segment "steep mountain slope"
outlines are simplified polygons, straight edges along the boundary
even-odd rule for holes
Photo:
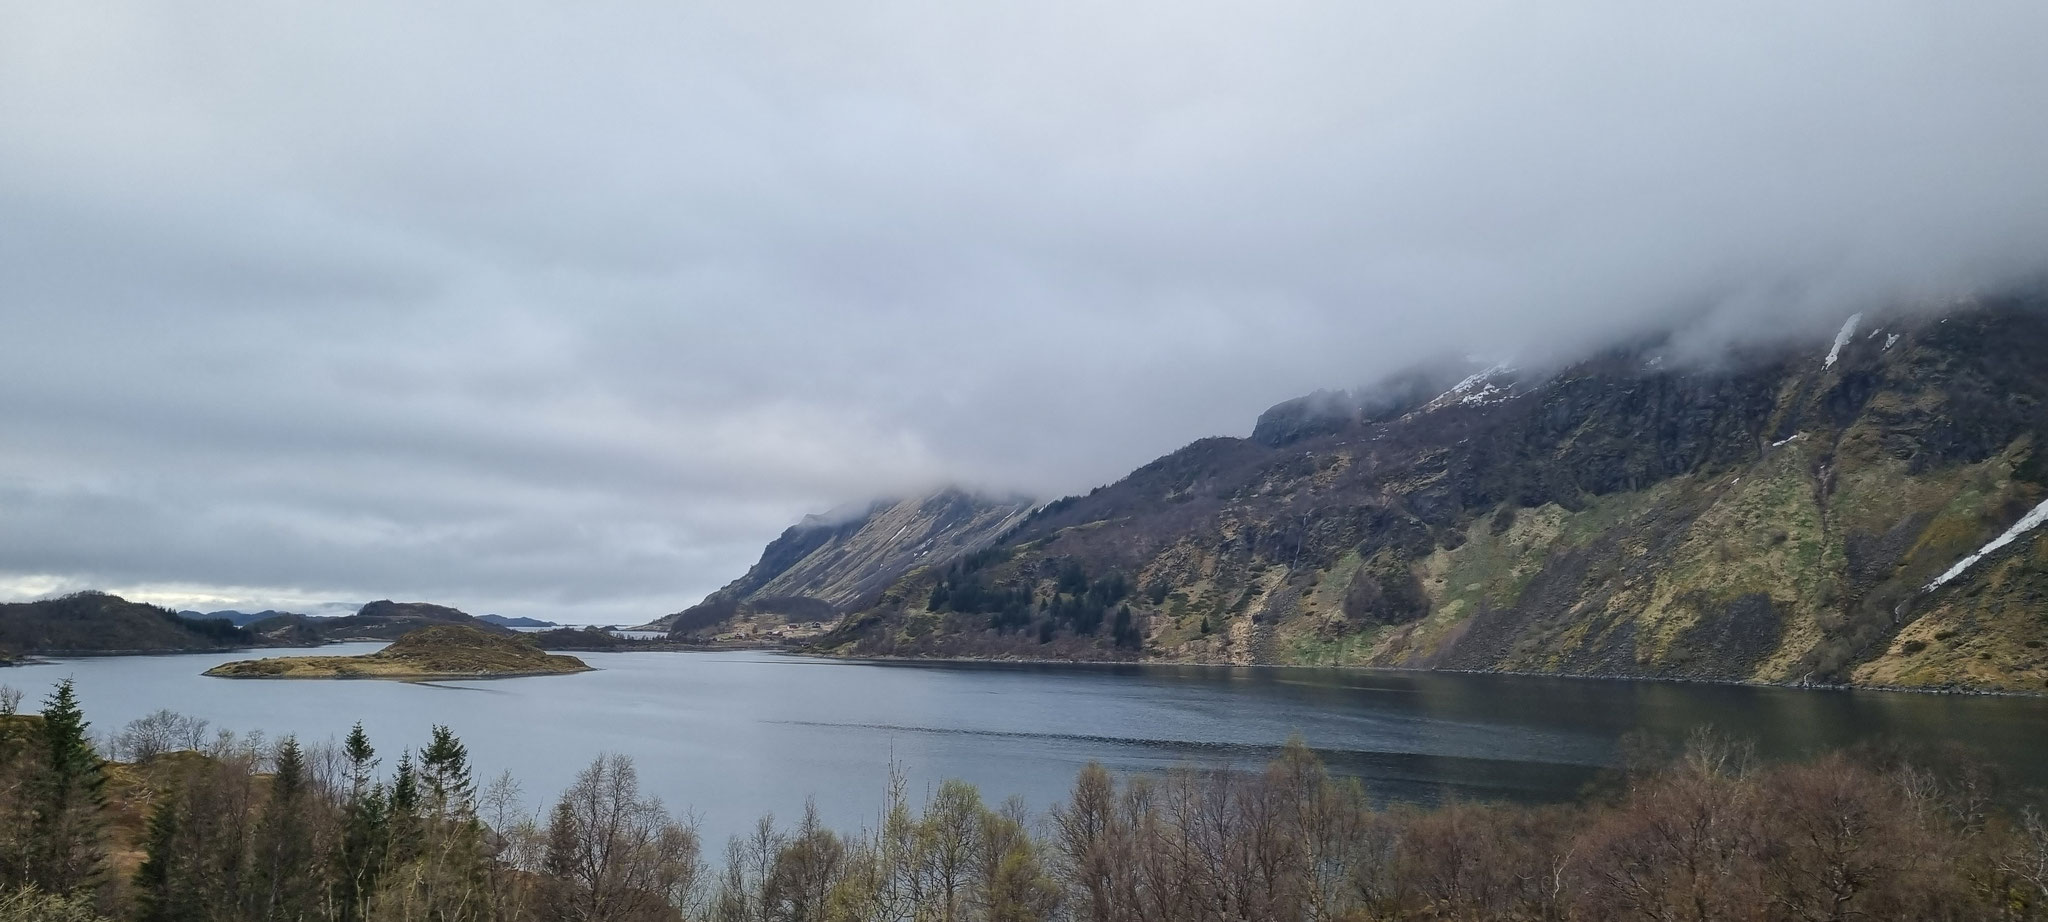
[[[823,641],[823,648],[858,654],[1032,656],[1358,665],[1802,682],[2043,690],[2048,673],[2048,531],[2023,530],[1954,577],[1929,584],[2024,519],[2048,492],[2048,304],[2037,298],[1960,305],[1943,318],[1852,317],[1832,342],[1733,357],[1714,367],[1683,365],[1652,344],[1616,350],[1548,375],[1495,368],[1454,381],[1413,374],[1362,394],[1320,394],[1271,409],[1248,439],[1203,439],[1091,494],[1050,504],[994,546],[948,565],[912,571]]]
[[[91,653],[207,651],[249,646],[258,639],[252,633],[221,619],[188,619],[166,609],[98,592],[82,592],[58,598],[31,602],[0,604],[0,653]]]
[[[685,636],[740,618],[764,615],[796,620],[832,620],[844,612],[869,605],[884,586],[914,567],[945,562],[989,544],[1028,515],[1032,502],[1019,498],[998,499],[951,488],[915,499],[878,501],[859,513],[807,517],[768,545],[759,561],[747,573],[690,608],[657,621],[654,626]]]

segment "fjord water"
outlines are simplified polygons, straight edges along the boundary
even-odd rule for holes
[[[1157,771],[1181,764],[1257,766],[1298,733],[1340,773],[1360,778],[1379,801],[1437,802],[1446,799],[1568,800],[1619,759],[1630,734],[1672,742],[1707,724],[1755,742],[1762,754],[1776,759],[1881,739],[1961,743],[2028,785],[2048,785],[2038,741],[2048,738],[2048,700],[1470,675],[1228,667],[861,663],[759,653],[579,653],[598,671],[576,675],[435,684],[359,681],[211,679],[200,672],[246,653],[84,658],[0,670],[0,680],[38,699],[59,679],[72,676],[95,731],[103,734],[159,707],[201,717],[220,727],[316,742],[339,738],[360,719],[391,767],[400,748],[424,744],[432,724],[447,724],[467,743],[480,781],[510,769],[535,805],[550,800],[600,751],[631,754],[649,791],[700,818],[708,842],[720,843],[766,812],[792,819],[812,795],[828,823],[847,830],[873,823],[884,799],[892,761],[904,770],[914,799],[946,777],[972,780],[994,801],[1016,794],[1038,811],[1061,799],[1078,768],[1092,759],[1122,771]],[[322,655],[370,652],[380,643],[320,647]]]

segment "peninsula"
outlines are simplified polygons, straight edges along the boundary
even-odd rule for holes
[[[546,653],[528,637],[499,635],[463,625],[435,625],[409,632],[378,652],[354,656],[283,657],[230,662],[206,671],[207,676],[233,678],[365,678],[409,680],[496,678],[565,674],[588,671],[592,668],[576,657]]]

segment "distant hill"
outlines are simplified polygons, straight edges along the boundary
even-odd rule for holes
[[[510,617],[494,614],[486,614],[476,617],[481,621],[503,627],[531,629],[560,627],[558,623],[525,617]]]
[[[282,615],[250,624],[250,630],[275,642],[330,642],[352,640],[393,640],[420,628],[443,624],[463,625],[494,634],[513,634],[512,629],[469,615],[454,608],[422,602],[399,602],[380,600],[364,604],[355,615],[332,618],[314,618],[293,614]]]
[[[189,610],[177,612],[180,616],[190,620],[225,620],[238,627],[244,627],[256,622],[293,614],[289,612],[268,609],[258,612],[246,612],[235,610],[224,610],[208,612],[200,612]]]
[[[330,642],[320,625],[338,619],[317,617],[294,613],[286,613],[248,624],[247,629],[257,636],[261,644],[267,646],[315,646]]]
[[[171,610],[89,590],[53,599],[0,605],[0,655],[86,653],[211,651],[251,646],[259,641],[255,634],[224,619],[189,618]]]
[[[627,642],[606,630],[594,627],[584,628],[559,627],[530,635],[541,648],[551,650],[603,651],[613,651],[628,646]]]
[[[763,616],[791,621],[832,621],[845,612],[870,606],[888,584],[913,568],[949,561],[989,544],[1029,515],[1034,503],[1021,497],[997,498],[950,488],[917,498],[878,501],[859,511],[807,517],[768,545],[758,562],[743,576],[707,597],[703,602],[646,626],[680,636],[697,634],[741,618]]]
[[[406,680],[489,678],[562,674],[586,671],[590,668],[577,657],[546,653],[528,636],[493,633],[471,625],[443,623],[412,630],[378,652],[357,656],[282,657],[226,663],[205,672],[207,676],[234,678],[384,678]]]
[[[341,617],[315,617],[292,612],[179,612],[89,590],[55,599],[0,605],[0,663],[27,654],[94,653],[157,653],[222,650],[256,646],[310,646],[347,640],[393,640],[420,628],[438,625],[460,625],[494,635],[516,634],[511,628],[473,617],[454,608],[421,602],[376,601],[363,605],[355,614]]]

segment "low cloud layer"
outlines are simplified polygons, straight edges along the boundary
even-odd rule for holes
[[[371,3],[253,10],[244,4],[9,4],[0,13],[0,592],[19,596],[93,585],[204,607],[401,597],[573,621],[633,621],[681,607],[741,571],[767,539],[806,511],[950,480],[1048,495],[1087,488],[1200,435],[1246,432],[1260,408],[1321,386],[1350,386],[1425,354],[1555,355],[1678,322],[1706,340],[1828,336],[1851,309],[1937,301],[2034,276],[2048,260],[2047,6],[2034,2],[1717,3],[807,4],[729,4]]]

